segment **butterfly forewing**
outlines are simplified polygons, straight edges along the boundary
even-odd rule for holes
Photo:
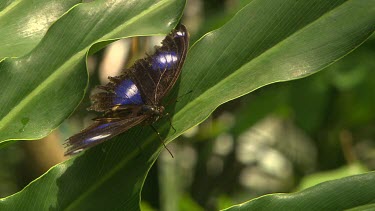
[[[175,29],[162,41],[162,47],[157,47],[154,54],[143,59],[137,61],[132,68],[129,69],[129,76],[133,78],[137,85],[138,84],[146,104],[154,105],[158,105],[163,97],[168,93],[176,82],[180,74],[187,52],[188,44],[188,33],[184,25],[180,25]]]

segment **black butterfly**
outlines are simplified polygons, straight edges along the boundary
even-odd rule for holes
[[[124,70],[122,75],[114,77],[109,77],[110,81],[107,85],[97,87],[105,91],[91,96],[92,106],[87,109],[105,113],[102,116],[94,119],[94,123],[80,132],[66,140],[66,144],[68,149],[65,155],[75,154],[89,147],[96,145],[109,139],[139,124],[151,124],[158,120],[163,114],[164,108],[160,103],[163,98],[172,88],[176,82],[180,74],[187,53],[189,42],[188,33],[184,25],[179,25],[168,34],[162,42],[162,46],[157,47],[154,54],[145,58],[136,61],[134,65],[128,69]]]

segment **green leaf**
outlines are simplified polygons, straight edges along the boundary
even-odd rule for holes
[[[368,173],[326,182],[320,184],[299,192],[287,194],[274,194],[263,196],[233,207],[226,209],[227,211],[244,210],[277,210],[281,211],[298,210],[342,210],[346,209],[361,210],[366,210],[364,209],[353,209],[357,207],[368,208],[374,206],[375,186],[375,172]]]
[[[70,115],[83,97],[87,83],[87,73],[83,71],[86,67],[86,55],[91,46],[96,43],[112,41],[124,37],[168,33],[177,22],[184,6],[184,2],[174,0],[152,1],[140,1],[134,2],[122,0],[109,3],[105,1],[99,1],[78,5],[52,25],[45,37],[33,51],[23,57],[5,59],[0,64],[0,88],[5,94],[0,100],[0,143],[8,140],[31,139],[40,139],[48,134]]]
[[[64,13],[70,8],[81,1],[79,0],[66,0],[62,1],[58,0],[41,0],[37,1],[21,0],[14,1],[6,0],[1,0],[0,5],[0,60],[6,57],[16,57],[21,56],[27,53],[35,47],[43,37],[50,26],[54,22]]]
[[[347,210],[345,211],[371,211],[375,210],[375,203],[371,203],[373,204],[369,204],[367,205],[361,206]]]
[[[163,134],[170,133],[166,141],[171,141],[189,128],[200,123],[218,106],[228,101],[246,94],[253,90],[271,83],[295,79],[313,74],[342,57],[360,45],[374,30],[375,14],[374,1],[314,0],[253,0],[245,7],[229,22],[221,28],[202,37],[190,50],[179,81],[172,92],[170,98],[194,91],[179,100],[170,111],[174,114],[172,123],[177,131],[169,130],[168,121],[159,121],[158,129]],[[0,209],[11,210],[34,209],[38,210],[53,209],[80,210],[102,209],[111,210],[137,210],[142,186],[149,169],[159,154],[161,145],[153,131],[145,127],[142,132],[140,128],[133,128],[128,132],[89,150],[83,154],[56,166],[18,193],[0,201]],[[6,137],[3,132],[11,138],[12,125],[22,129],[22,118],[27,114],[33,114],[23,132],[24,137],[31,137],[43,136],[40,130],[44,128],[52,129],[68,115],[81,98],[86,81],[86,73],[79,72],[84,66],[84,53],[87,49],[88,38],[82,38],[80,32],[87,27],[92,30],[85,35],[90,37],[94,34],[107,32],[106,25],[100,25],[107,16],[101,14],[94,27],[89,24],[79,22],[82,18],[73,19],[69,24],[80,24],[71,39],[78,37],[74,45],[68,44],[69,39],[64,39],[59,49],[70,52],[75,46],[79,46],[65,63],[56,63],[52,58],[43,60],[43,65],[36,66],[47,70],[55,69],[49,77],[38,76],[32,79],[42,81],[40,85],[18,98],[21,104],[14,100],[15,92],[8,93],[14,98],[4,107],[12,111],[0,123],[1,136]],[[175,14],[165,12],[156,18],[147,12],[141,13],[146,16],[143,24],[131,25],[125,24],[133,34],[127,36],[145,34],[144,29],[154,30],[162,24],[155,24],[156,19],[163,19],[168,14],[174,21],[179,14],[179,9]],[[0,80],[8,85],[7,91],[21,89],[19,84],[26,83],[24,79],[16,85],[9,84],[2,75]],[[81,12],[82,8],[77,7],[69,12],[73,16]],[[4,62],[9,66],[25,65],[18,62]],[[27,128],[35,118],[39,118],[40,123],[34,122],[33,127]],[[0,74],[3,73],[4,64],[0,63]],[[181,4],[175,3],[175,9],[181,8]],[[65,23],[67,15],[58,21]],[[50,31],[56,30],[57,23],[52,26]],[[38,93],[49,93],[45,98]],[[162,32],[167,31],[168,27],[164,26]],[[129,16],[139,14],[133,11]],[[18,74],[20,69],[11,73]],[[131,17],[130,21],[139,20]],[[166,2],[162,0],[157,6]],[[104,36],[103,40],[111,38]]]

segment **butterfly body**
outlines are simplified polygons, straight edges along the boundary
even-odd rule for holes
[[[97,86],[103,91],[91,96],[92,105],[87,109],[103,113],[103,115],[94,119],[94,123],[77,134],[69,138],[66,142],[68,149],[65,155],[75,154],[87,148],[103,142],[137,125],[148,125],[153,123],[158,120],[163,116],[165,109],[161,104],[163,98],[172,88],[176,82],[181,72],[181,69],[185,59],[188,47],[188,34],[186,28],[182,25],[178,25],[162,42],[162,47],[157,47],[154,54],[145,58],[136,61],[133,66],[126,70],[119,76],[113,77],[109,77],[110,82],[103,86]]]

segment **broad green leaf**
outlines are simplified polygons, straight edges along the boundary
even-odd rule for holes
[[[70,115],[83,97],[87,84],[86,61],[86,55],[89,49],[93,44],[125,37],[140,35],[149,35],[169,32],[172,27],[176,24],[184,6],[184,1],[169,0],[155,1],[139,1],[135,2],[122,0],[109,2],[104,0],[78,5],[52,25],[45,37],[33,51],[21,58],[7,58],[0,63],[0,88],[4,94],[0,100],[0,141],[25,139],[25,140],[42,138],[48,134]]]
[[[286,194],[274,194],[266,195],[232,207],[224,210],[230,211],[243,210],[276,210],[280,211],[299,210],[309,211],[316,210],[344,210],[348,209],[359,210],[370,210],[366,208],[374,207],[375,185],[374,181],[375,179],[375,172],[368,173],[325,182],[299,192]]]
[[[13,1],[7,0],[1,0],[0,5],[0,60],[6,57],[16,57],[24,55],[37,45],[53,22],[55,21],[70,8],[76,4],[81,2],[81,0],[40,0],[36,1],[24,0],[17,0]]]
[[[351,1],[337,0],[333,1],[317,0],[253,0],[225,25],[201,38],[190,50],[182,72],[181,79],[171,94],[171,98],[193,91],[181,99],[170,109],[173,116],[172,124],[177,130],[174,134],[167,121],[159,121],[157,127],[164,134],[169,133],[166,141],[170,141],[191,127],[200,123],[219,105],[248,93],[267,84],[295,79],[315,73],[350,52],[367,39],[374,30],[375,14],[374,1]],[[77,210],[104,209],[139,210],[139,194],[148,171],[158,155],[162,145],[151,129],[138,127],[105,143],[91,149],[76,157],[56,166],[18,193],[0,201],[0,208],[17,210],[28,209],[55,209]],[[65,118],[69,112],[62,105],[69,107],[76,104],[70,98],[83,86],[69,87],[55,84],[50,87],[60,97],[60,101],[51,101],[45,109],[50,114],[42,113],[46,120]],[[19,122],[23,119],[16,110],[5,123],[10,124],[14,121]],[[66,78],[59,78],[58,82],[62,83],[66,80],[77,81],[82,75],[76,74]],[[29,111],[40,110],[36,101]],[[28,95],[31,101],[25,100],[23,106],[29,105],[34,96]],[[130,28],[135,31],[142,27],[138,25]],[[73,64],[74,60],[70,59],[66,65]],[[55,62],[49,61],[45,65],[51,65]],[[55,87],[64,87],[65,89],[55,89]],[[51,105],[60,105],[57,109]],[[68,45],[65,50],[73,47]],[[63,67],[64,71],[71,71]],[[55,128],[48,125],[44,127]]]

